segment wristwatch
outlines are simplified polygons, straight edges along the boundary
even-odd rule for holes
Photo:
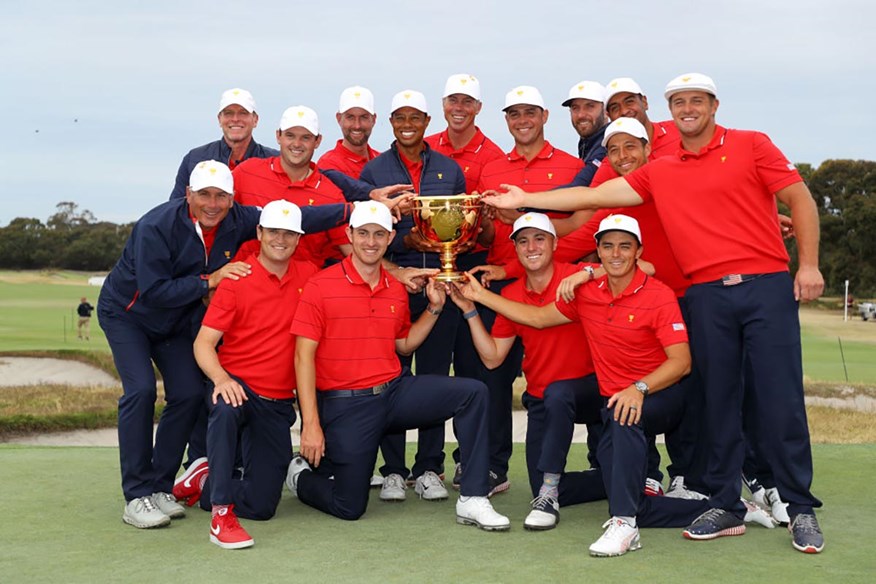
[[[647,396],[649,392],[649,386],[643,381],[640,380],[633,383],[635,387],[643,396]]]

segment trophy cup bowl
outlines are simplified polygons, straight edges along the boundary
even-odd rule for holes
[[[482,203],[478,194],[444,196],[418,196],[413,199],[413,217],[415,225],[425,239],[440,244],[442,248],[440,255],[441,271],[434,279],[441,282],[461,281],[465,280],[464,274],[456,269],[455,260],[459,247],[477,236],[480,222]]]

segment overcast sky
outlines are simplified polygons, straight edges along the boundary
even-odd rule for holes
[[[576,137],[562,103],[570,86],[587,78],[605,83],[618,75],[635,77],[650,98],[652,120],[669,118],[662,91],[669,78],[694,70],[714,77],[721,102],[717,118],[721,125],[765,131],[792,161],[817,164],[828,158],[876,159],[873,97],[876,93],[876,4],[869,0],[604,1],[538,0],[416,2],[327,0],[270,2],[44,0],[40,2],[5,2],[0,26],[0,107],[9,132],[0,160],[0,226],[19,216],[47,219],[59,201],[74,201],[103,220],[130,221],[168,198],[181,157],[191,148],[221,137],[216,118],[221,91],[237,86],[249,89],[256,98],[260,120],[255,140],[270,146],[283,108],[302,103],[318,111],[325,140],[317,156],[341,137],[334,119],[339,91],[352,84],[368,86],[376,96],[379,120],[371,144],[382,151],[392,139],[387,118],[391,95],[405,88],[425,92],[433,115],[430,132],[444,129],[439,100],[447,75],[464,72],[480,77],[484,98],[478,125],[506,151],[512,143],[500,111],[505,92],[519,84],[535,85],[542,91],[551,113],[545,136],[556,146],[574,152]]]

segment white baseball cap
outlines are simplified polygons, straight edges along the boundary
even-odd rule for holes
[[[630,216],[619,214],[615,214],[607,217],[600,222],[598,231],[594,235],[597,244],[603,234],[610,231],[623,231],[634,235],[637,239],[640,245],[642,245],[642,237],[638,221]]]
[[[412,90],[403,90],[392,97],[390,114],[403,107],[411,107],[428,115],[428,109],[425,96],[420,92]]]
[[[190,175],[189,184],[191,191],[199,191],[205,188],[214,187],[218,188],[227,193],[233,195],[234,190],[234,186],[232,174],[229,168],[223,163],[213,160],[207,160],[197,164]]]
[[[281,132],[293,127],[302,127],[315,136],[319,136],[319,128],[318,117],[315,111],[308,107],[304,106],[293,106],[286,109],[283,114],[280,121],[279,128]]]
[[[528,212],[517,219],[513,225],[513,230],[509,238],[514,240],[517,233],[522,230],[528,228],[534,228],[548,233],[555,237],[557,235],[554,227],[547,215],[540,213],[532,212]]]
[[[338,113],[344,113],[350,109],[358,107],[363,109],[374,116],[375,112],[374,97],[372,92],[366,88],[359,86],[353,86],[343,90],[340,97]]]
[[[254,113],[256,109],[256,103],[251,93],[245,89],[237,88],[232,88],[222,93],[219,104],[219,112],[223,111],[227,106],[234,104],[239,105],[251,113]]]
[[[505,104],[502,111],[505,111],[511,107],[517,105],[533,105],[545,109],[543,97],[537,88],[530,86],[519,86],[514,88],[506,94],[505,100]]]
[[[449,77],[446,82],[443,97],[445,98],[454,94],[461,94],[469,96],[481,102],[481,93],[479,80],[470,74],[454,74]]]
[[[294,232],[304,234],[302,227],[302,214],[300,208],[296,205],[285,200],[275,200],[266,204],[262,210],[259,221],[259,225],[265,228],[283,229]]]
[[[596,81],[592,81],[584,80],[572,86],[569,91],[567,99],[562,104],[562,106],[568,107],[574,99],[585,99],[602,103],[604,101],[605,87]]]
[[[641,88],[632,78],[626,77],[612,79],[606,87],[604,102],[607,104],[613,96],[622,93],[630,93],[632,94],[645,95]]]
[[[713,79],[703,74],[697,73],[688,73],[679,76],[671,80],[667,85],[665,89],[664,95],[667,100],[676,93],[684,91],[703,91],[717,97],[717,90]]]
[[[647,131],[643,125],[635,118],[629,118],[621,117],[610,123],[606,128],[602,142],[603,147],[607,146],[609,140],[614,134],[625,133],[631,135],[637,138],[643,139],[647,142],[649,140]]]
[[[357,228],[367,224],[376,224],[384,228],[389,231],[393,231],[393,224],[391,212],[387,206],[382,203],[375,201],[360,201],[354,203],[354,207],[350,217],[350,228]]]

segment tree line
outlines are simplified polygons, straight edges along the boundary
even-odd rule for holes
[[[798,169],[811,190],[819,209],[821,229],[820,263],[828,294],[837,295],[843,292],[845,279],[849,279],[851,292],[858,297],[876,297],[876,162],[859,160],[827,160],[816,168],[806,163],[797,164]],[[98,221],[89,210],[80,210],[75,202],[61,202],[56,207],[56,212],[44,223],[35,218],[15,218],[8,226],[0,228],[0,269],[71,269],[89,271],[109,271],[117,260],[134,225]],[[796,269],[796,244],[792,239],[787,241],[792,271]]]

